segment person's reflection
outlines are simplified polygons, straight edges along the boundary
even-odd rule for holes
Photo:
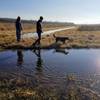
[[[22,86],[23,84],[23,80],[25,79],[22,78],[23,72],[22,68],[24,67],[22,67],[23,61],[23,53],[21,49],[18,49],[17,52],[17,64],[16,75],[17,73],[16,81],[15,81],[17,86]]]
[[[18,56],[17,61],[17,66],[18,66],[22,67],[23,61],[23,54],[21,49],[18,49],[17,52],[17,58]]]
[[[39,48],[40,49],[35,49],[34,52],[37,57],[37,60],[36,65],[37,65],[36,69],[41,72],[42,70],[43,65],[43,61],[41,57],[41,49]]]

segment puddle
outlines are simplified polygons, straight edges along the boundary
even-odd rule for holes
[[[95,74],[100,73],[100,50],[98,49],[84,49],[76,50],[78,49],[74,49],[70,50],[39,50],[41,51],[36,50],[35,52],[33,51],[24,51],[20,50],[14,51],[5,51],[0,53],[0,69],[5,69],[6,71],[6,68],[9,69],[15,68],[16,70],[16,67],[24,67],[29,69],[32,70],[36,69],[37,63],[41,64],[38,66],[42,66],[41,71],[47,70],[48,68],[48,72],[51,72],[52,74],[51,70],[55,73],[61,73],[63,75],[69,73],[80,73],[78,74],[87,73],[91,73]]]

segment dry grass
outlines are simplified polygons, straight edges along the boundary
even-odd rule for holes
[[[98,25],[81,25],[78,30],[81,31],[100,31],[100,24],[96,24]]]
[[[11,22],[13,23],[7,22],[0,22],[0,31],[1,35],[3,33],[9,33],[12,34],[10,33],[15,34],[15,23]],[[33,22],[29,23],[22,23],[23,31],[23,33],[35,32],[36,30],[36,23],[31,23]],[[43,26],[44,27],[43,30],[45,31],[53,29],[61,28],[62,27],[66,27],[66,24],[59,24],[51,23],[53,24],[48,23],[44,23]]]
[[[15,23],[12,23],[8,22],[10,23],[6,22],[8,23],[2,22],[0,22],[0,33],[7,33],[14,34],[15,32]],[[25,23],[22,24],[23,28],[23,33],[30,32],[35,32],[35,25],[30,23],[31,24]]]
[[[71,30],[65,30],[67,31],[57,32],[56,35],[61,36],[68,36],[71,40],[70,41],[66,41],[66,44],[64,44],[64,47],[77,48],[100,48],[100,31],[85,31]]]
[[[64,31],[53,33],[56,34],[58,36],[67,36],[71,39],[68,41],[67,39],[64,45],[62,42],[55,43],[55,39],[52,34],[50,35],[43,36],[41,42],[41,48],[100,48],[100,31],[80,31],[76,28],[77,29],[72,29]],[[34,38],[20,40],[22,41],[19,43],[16,42],[15,33],[16,32],[12,32],[12,34],[9,34],[11,33],[5,31],[5,33],[0,34],[0,48],[10,48],[12,49],[21,48],[25,49],[23,48],[31,48],[32,43],[35,42],[36,39]],[[45,29],[45,30],[52,29],[55,27],[51,28],[53,27],[48,27],[46,28]],[[27,25],[26,26],[27,28]]]
[[[23,40],[19,43],[16,42],[16,39],[15,32],[16,34],[15,29],[15,23],[5,22],[0,22],[0,49],[3,48],[5,48],[10,46],[14,47],[12,46],[17,47],[26,47],[31,45],[29,44],[31,44],[37,39],[25,39]],[[22,23],[23,29],[22,34],[26,33],[27,34],[29,32],[35,32],[36,30],[36,23]],[[58,24],[44,23],[43,26],[43,28],[44,26],[43,31],[52,30],[50,29],[55,29],[67,26],[64,24]],[[49,39],[50,41],[46,43],[46,42],[48,38],[45,38],[45,40],[43,36],[43,42],[42,40],[44,46],[45,44],[45,43],[49,45],[51,42],[50,43],[51,39]]]

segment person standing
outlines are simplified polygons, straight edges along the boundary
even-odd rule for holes
[[[21,33],[22,29],[21,20],[20,16],[18,16],[15,23],[16,29],[16,36],[17,42],[20,42],[21,38]]]
[[[33,42],[33,46],[42,44],[40,43],[41,39],[41,33],[43,33],[42,29],[42,25],[43,17],[41,15],[40,18],[37,22],[36,26],[36,30],[38,37],[38,38],[35,42],[34,44]]]

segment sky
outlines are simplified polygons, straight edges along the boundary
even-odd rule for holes
[[[100,24],[100,0],[0,0],[0,17],[7,18],[16,18],[17,16],[21,16],[22,19],[35,20],[36,20],[40,17],[38,16],[43,16],[45,21],[51,21],[68,22],[73,22],[77,24]]]

